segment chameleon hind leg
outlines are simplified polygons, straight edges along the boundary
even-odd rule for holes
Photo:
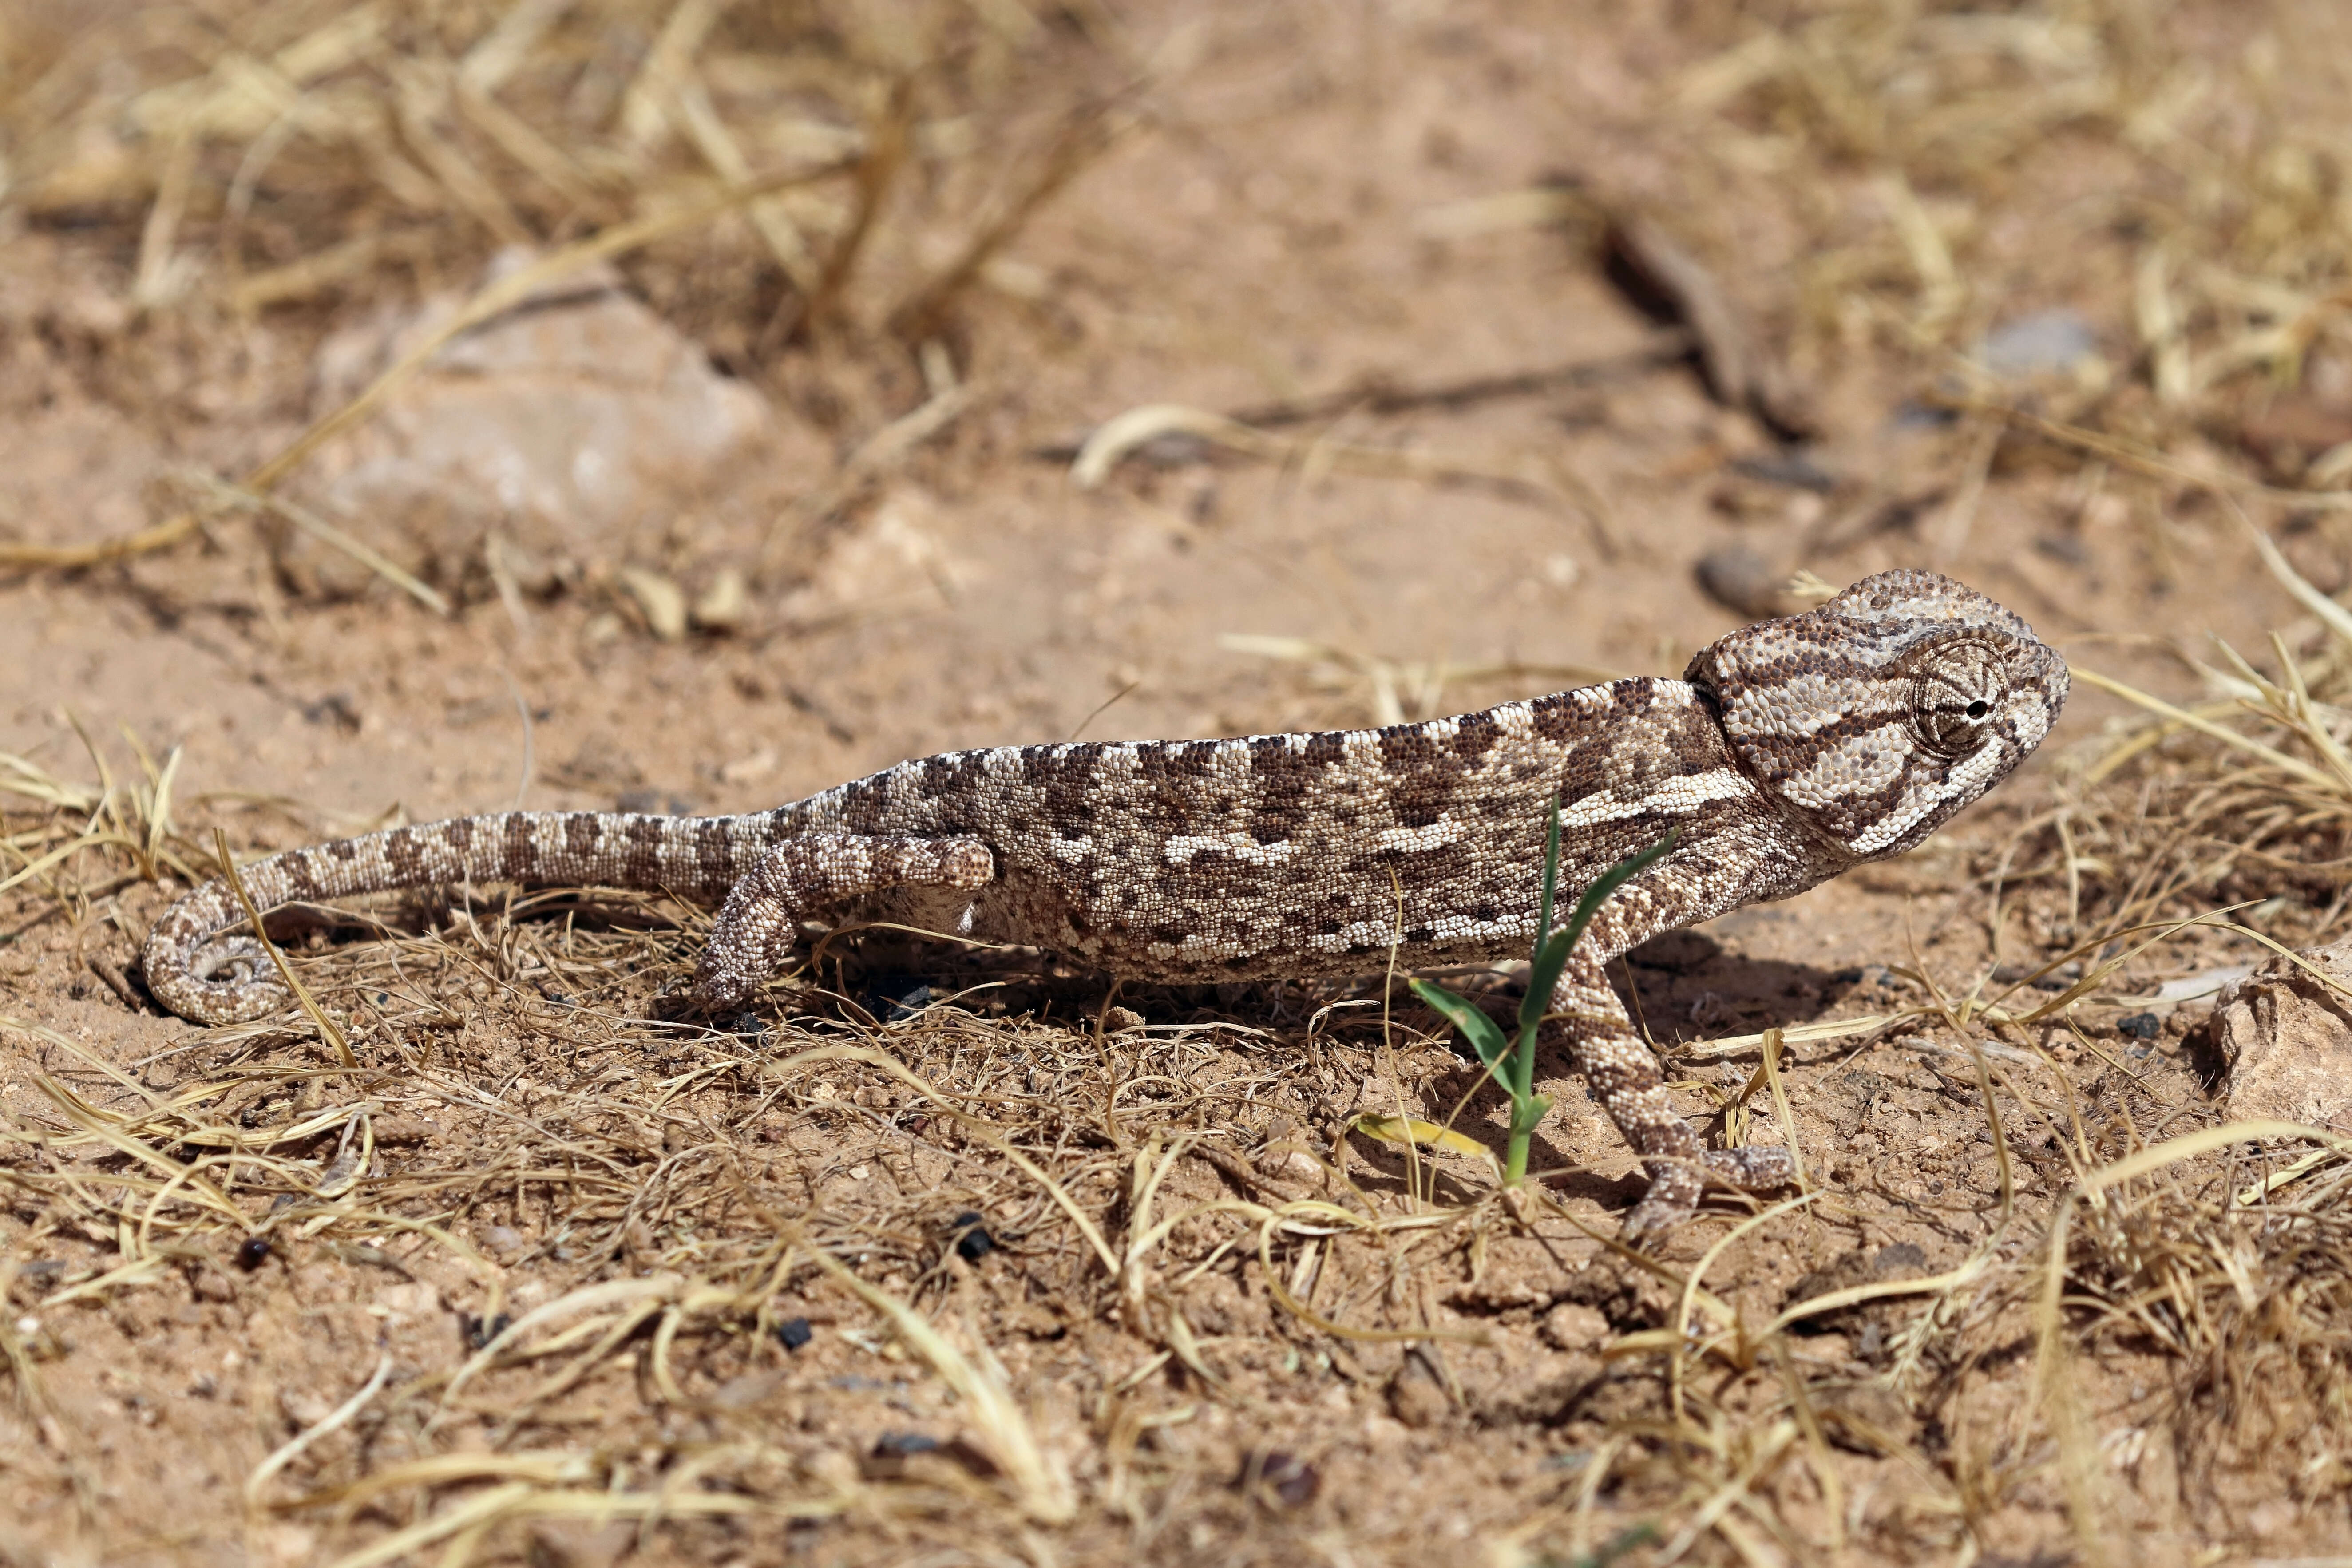
[[[770,847],[730,889],[701,957],[692,994],[693,1003],[706,1013],[741,1004],[781,967],[795,941],[799,919],[825,908],[895,888],[913,886],[978,889],[995,879],[994,856],[981,841],[971,837],[926,838],[812,830],[793,835]]]

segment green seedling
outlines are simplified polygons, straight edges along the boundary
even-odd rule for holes
[[[1412,981],[1412,992],[1448,1019],[1470,1043],[1490,1076],[1502,1085],[1512,1102],[1503,1184],[1513,1186],[1524,1181],[1532,1133],[1549,1108],[1549,1100],[1532,1091],[1537,1039],[1552,992],[1568,958],[1599,908],[1617,889],[1674,847],[1679,829],[1671,830],[1661,842],[1610,868],[1585,890],[1569,921],[1555,932],[1552,928],[1559,849],[1559,801],[1553,799],[1549,819],[1538,927],[1527,992],[1520,1005],[1517,1037],[1507,1038],[1501,1027],[1473,1002],[1426,981]]]

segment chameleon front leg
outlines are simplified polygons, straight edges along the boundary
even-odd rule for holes
[[[925,838],[813,830],[793,835],[771,847],[730,889],[699,963],[691,1000],[706,1013],[741,1004],[781,967],[795,939],[800,918],[815,910],[894,888],[912,885],[977,889],[995,879],[994,856],[983,843],[973,837]]]
[[[1628,888],[1598,912],[1562,972],[1550,1001],[1551,1014],[1561,1019],[1574,1061],[1598,1102],[1643,1163],[1651,1182],[1647,1193],[1625,1218],[1622,1230],[1627,1239],[1663,1233],[1688,1219],[1708,1181],[1744,1190],[1766,1190],[1789,1184],[1794,1178],[1794,1163],[1787,1150],[1768,1145],[1715,1152],[1705,1148],[1692,1125],[1676,1110],[1664,1085],[1656,1056],[1639,1036],[1606,974],[1607,956],[1623,952],[1649,930],[1628,916],[1628,904],[1642,902],[1638,889]]]

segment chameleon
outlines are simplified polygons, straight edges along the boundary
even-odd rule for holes
[[[1675,844],[1605,901],[1559,975],[1546,1026],[1643,1166],[1649,1185],[1623,1220],[1629,1237],[1663,1233],[1691,1215],[1708,1183],[1760,1192],[1791,1181],[1793,1160],[1781,1147],[1708,1148],[1683,1116],[1605,971],[1650,936],[1810,889],[1859,864],[1906,852],[2014,770],[2050,731],[2069,690],[2066,664],[2013,612],[1946,576],[1908,568],[1873,574],[1807,611],[1733,630],[1696,653],[1680,679],[1637,676],[1438,719],[1371,729],[1160,742],[1087,742],[958,751],[916,759],[761,813],[697,817],[582,812],[486,814],[396,828],[272,855],[240,872],[257,908],[404,888],[488,882],[656,889],[719,904],[690,992],[690,1006],[714,1017],[742,1008],[788,961],[803,921],[877,920],[1051,952],[1130,982],[1180,984],[1329,977],[1488,963],[1528,952],[1536,933],[1549,814],[1559,803],[1559,887],[1574,890],[1674,832]],[[250,1020],[292,1004],[229,887],[215,879],[182,897],[151,930],[142,967],[152,994],[184,1018],[213,1024]]]

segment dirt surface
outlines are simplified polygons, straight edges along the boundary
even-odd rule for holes
[[[2352,583],[2352,342],[2343,322],[2349,26],[2336,5],[1541,5],[667,6],[31,6],[0,22],[8,181],[0,207],[0,1561],[47,1563],[1259,1562],[2193,1563],[2331,1560],[2352,1548],[2352,1301],[2339,1162],[2201,1131],[2223,1119],[2200,977],[2341,934],[2345,814],[2324,742],[2275,741],[2314,775],[2255,806],[2200,807],[2244,783],[2217,633],[2274,679],[2331,634],[2258,554],[2259,529],[2321,595]],[[1611,1239],[1640,1174],[1560,1060],[1528,1190],[1502,1194],[1479,1157],[1382,1142],[1367,1121],[1406,1111],[1499,1148],[1507,1105],[1401,984],[1157,992],[877,931],[828,938],[730,1034],[679,1014],[705,910],[592,890],[448,889],[272,923],[320,1012],[208,1031],[161,1015],[135,978],[139,940],[226,836],[239,857],[394,821],[510,807],[750,810],[929,752],[1017,742],[1227,734],[1412,720],[1684,661],[1728,627],[1890,565],[1936,565],[2013,606],[2075,665],[2200,708],[2168,730],[2087,680],[2035,763],[1918,854],[1640,949],[1621,980],[1710,1139],[1794,1141],[1810,1182],[1765,1216],[1722,1197],[1645,1260]],[[425,358],[468,302],[552,257],[548,274]],[[2291,1165],[2280,1215],[2232,1197]]]

